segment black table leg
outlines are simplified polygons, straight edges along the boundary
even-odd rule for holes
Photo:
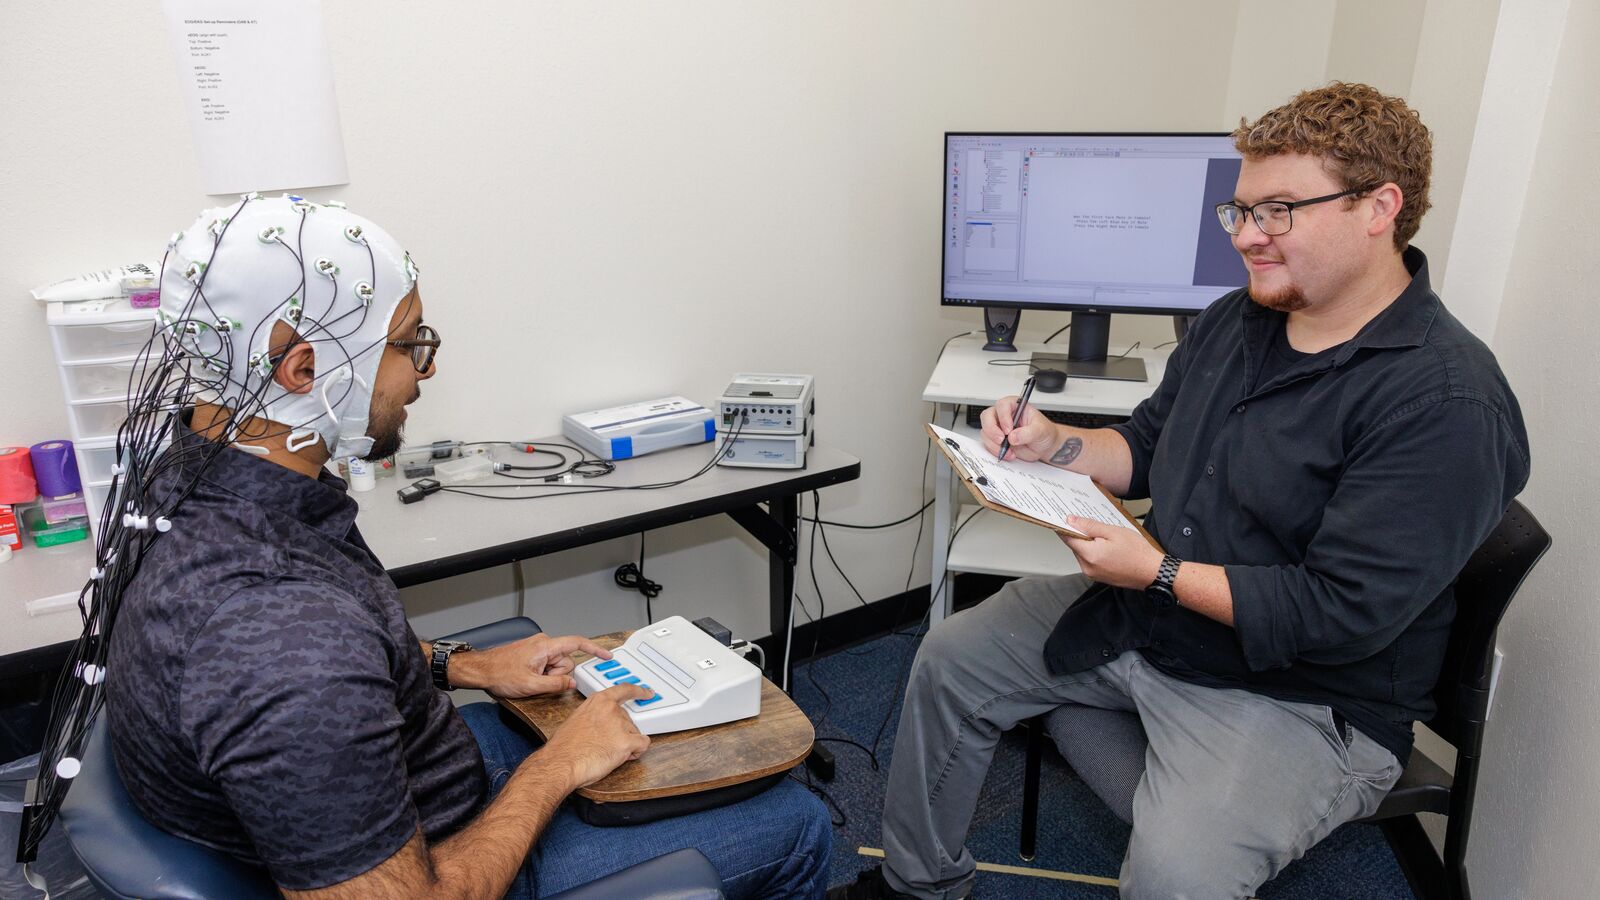
[[[769,549],[769,622],[776,650],[768,663],[769,676],[787,688],[792,670],[786,639],[793,598],[794,580],[798,549],[798,523],[799,499],[797,495],[788,495],[768,501],[768,510],[755,506],[731,510],[727,514]]]

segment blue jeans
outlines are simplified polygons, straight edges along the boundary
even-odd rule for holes
[[[506,895],[509,900],[528,900],[552,895],[673,851],[689,847],[698,848],[719,872],[729,900],[748,898],[822,898],[826,892],[832,841],[832,822],[822,802],[794,780],[786,779],[764,793],[729,806],[637,826],[599,828],[583,823],[569,805],[563,805],[548,824]],[[535,746],[519,728],[510,726],[494,703],[475,703],[458,709],[479,744],[493,798]]]

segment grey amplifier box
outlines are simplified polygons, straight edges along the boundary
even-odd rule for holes
[[[803,435],[809,431],[808,420],[815,413],[814,380],[811,375],[795,375],[743,373],[735,375],[719,400],[718,409],[719,429],[726,433]]]
[[[814,434],[790,435],[741,435],[734,439],[729,432],[721,437],[730,443],[718,462],[720,466],[800,469],[805,467],[806,450],[814,443]]]

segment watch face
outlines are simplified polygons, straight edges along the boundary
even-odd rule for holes
[[[1174,592],[1165,585],[1157,583],[1152,585],[1146,589],[1145,594],[1156,608],[1160,609],[1169,608],[1177,605],[1177,599]]]

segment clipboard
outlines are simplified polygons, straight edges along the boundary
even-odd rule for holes
[[[974,481],[972,475],[953,446],[948,445],[934,430],[931,425],[925,424],[925,432],[946,459],[978,504],[986,509],[1048,529],[1058,534],[1078,538],[1088,538],[1083,533],[1037,518],[989,499]],[[1124,518],[1153,548],[1164,553],[1164,549],[1127,510],[1122,501],[1113,495],[1097,482],[1092,482],[1102,495],[1121,513]],[[1049,465],[1040,461],[1037,465]]]

